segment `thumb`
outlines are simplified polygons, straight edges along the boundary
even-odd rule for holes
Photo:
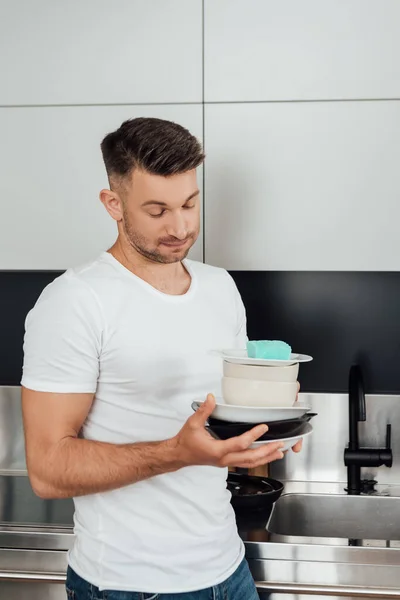
[[[192,422],[193,421],[200,426],[204,426],[206,424],[207,420],[212,413],[215,408],[216,403],[215,398],[213,394],[209,393],[206,399],[191,418]]]

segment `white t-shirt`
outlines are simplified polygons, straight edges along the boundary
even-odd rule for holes
[[[26,319],[22,386],[38,391],[62,393],[95,393],[95,399],[82,431],[83,438],[119,444],[161,440],[174,436],[193,412],[191,404],[194,399],[205,398],[207,393],[221,394],[222,360],[209,351],[224,348],[244,348],[247,340],[245,310],[234,281],[225,270],[189,260],[183,262],[192,279],[188,293],[178,296],[162,293],[129,271],[108,253],[103,252],[95,262],[68,271],[47,286]],[[102,589],[164,593],[182,593],[217,585],[233,573],[244,557],[244,546],[239,537],[226,483],[227,469],[194,465],[114,490],[75,498],[75,543],[69,555],[69,564],[80,576]]]

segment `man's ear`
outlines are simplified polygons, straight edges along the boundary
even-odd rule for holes
[[[108,213],[114,220],[118,222],[122,220],[123,216],[123,206],[121,197],[118,193],[109,189],[101,189],[99,196],[100,200],[104,206]]]

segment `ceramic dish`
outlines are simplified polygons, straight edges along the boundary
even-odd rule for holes
[[[287,419],[298,418],[306,413],[311,411],[312,408],[297,401],[294,406],[274,408],[266,407],[256,407],[229,405],[224,402],[222,398],[216,398],[216,405],[212,415],[215,419],[232,422],[241,423],[254,423],[252,424],[267,423]],[[192,408],[195,412],[205,400],[203,399],[196,399],[192,404]]]
[[[313,429],[310,423],[307,423],[302,434],[290,437],[283,437],[279,439],[274,439],[273,442],[281,442],[285,444],[282,450],[284,452],[295,446],[297,442],[304,438],[312,434]],[[272,441],[255,441],[249,448],[257,448],[263,445],[268,443],[272,443]]]
[[[233,405],[257,407],[274,407],[293,406],[296,401],[296,397],[298,392],[298,386],[297,382],[285,383],[287,382],[266,381],[262,381],[250,379],[243,379],[232,377],[223,377],[221,382],[222,386],[222,393],[224,400],[227,404]]]
[[[240,350],[236,349],[227,349],[225,350],[214,350],[210,352],[214,355],[217,355],[230,362],[246,365],[265,366],[284,366],[312,361],[313,357],[306,355],[292,353],[289,360],[256,359],[250,358],[247,355],[247,349]]]
[[[284,382],[289,383],[297,381],[299,370],[299,363],[285,366],[260,366],[239,364],[223,360],[223,375],[226,377],[275,382]]]

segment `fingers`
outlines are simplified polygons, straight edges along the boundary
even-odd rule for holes
[[[239,452],[234,452],[224,455],[221,460],[222,466],[242,466],[244,463],[249,468],[265,464],[274,460],[283,458],[283,454],[282,449],[285,445],[280,442],[270,442],[254,449],[249,449]]]
[[[221,453],[226,454],[236,452],[240,452],[248,449],[251,445],[254,442],[258,439],[268,431],[268,425],[261,424],[254,427],[240,436],[236,436],[222,442]]]
[[[258,461],[253,460],[242,463],[235,464],[234,466],[239,468],[254,469],[261,466],[264,466],[278,460],[280,460],[284,457],[281,451],[277,451],[266,459],[261,459]]]
[[[204,426],[215,408],[216,403],[215,398],[213,394],[208,394],[206,399],[189,419],[192,424],[196,424],[197,426],[204,427]]]
[[[292,447],[293,452],[298,453],[302,450],[303,442],[303,440],[301,439]]]

